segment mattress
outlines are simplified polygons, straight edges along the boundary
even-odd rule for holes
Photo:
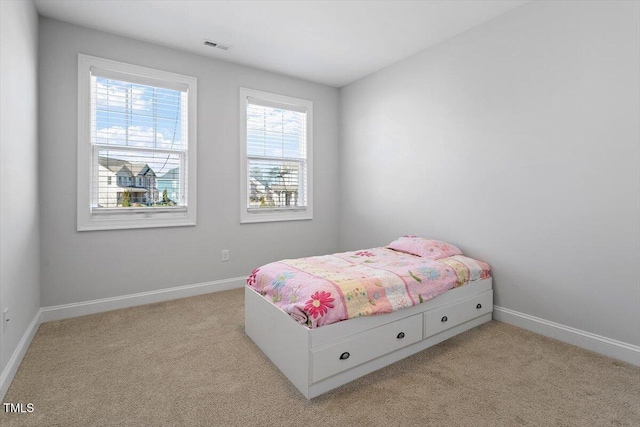
[[[284,260],[267,264],[254,270],[247,280],[247,285],[300,323],[313,328],[357,317],[389,313],[430,300],[453,288],[474,281],[490,277],[490,266],[484,262],[459,254],[436,259],[432,259],[383,247],[320,256]]]

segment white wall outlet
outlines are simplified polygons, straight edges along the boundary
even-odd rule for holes
[[[228,249],[224,249],[223,251],[222,249],[222,255],[221,260],[224,262],[229,261],[230,255],[230,253]]]
[[[2,318],[3,328],[3,332],[4,334],[7,330],[9,325],[8,324],[10,320],[9,313],[9,309],[8,307],[4,309]]]

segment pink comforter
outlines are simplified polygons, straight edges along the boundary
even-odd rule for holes
[[[489,277],[489,264],[460,255],[434,260],[419,257],[385,248],[374,248],[365,250],[274,262],[256,269],[247,280],[248,285],[299,322],[312,328],[360,316],[393,312],[403,308],[413,306],[434,298],[452,288],[476,280]]]

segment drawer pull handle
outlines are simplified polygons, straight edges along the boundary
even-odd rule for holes
[[[397,339],[403,339],[405,337],[405,333],[404,332],[400,332],[397,336]]]
[[[340,355],[340,360],[345,360],[349,358],[350,357],[350,353],[349,352],[345,352]]]
[[[443,316],[441,319],[441,322],[446,322],[448,321],[448,317],[447,316]]]
[[[476,309],[481,309],[482,307],[482,306],[479,302],[476,306]]]

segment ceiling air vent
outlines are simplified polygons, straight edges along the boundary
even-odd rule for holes
[[[206,40],[204,41],[204,45],[211,47],[217,48],[225,51],[229,50],[232,46],[228,45],[225,45],[214,41]]]

